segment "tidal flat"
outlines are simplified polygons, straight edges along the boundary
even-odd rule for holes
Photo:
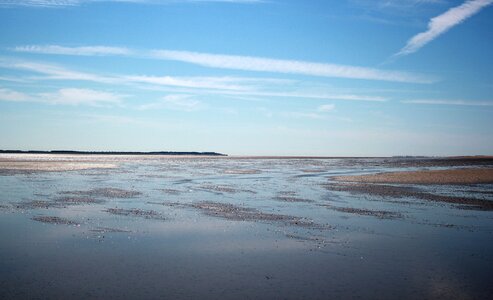
[[[376,299],[493,299],[493,186],[492,182],[493,158],[485,157],[461,158],[314,158],[172,156],[9,154],[0,154],[0,299],[304,299],[353,298]]]

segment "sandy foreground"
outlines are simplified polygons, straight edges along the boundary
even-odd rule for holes
[[[482,168],[480,169],[461,169],[439,170],[430,170],[402,172],[379,173],[377,174],[353,176],[340,176],[332,178],[338,181],[370,183],[384,183],[407,184],[484,184],[493,183],[493,168]]]

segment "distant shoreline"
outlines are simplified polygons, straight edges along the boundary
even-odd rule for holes
[[[489,161],[493,160],[493,155],[481,155],[459,156],[329,156],[283,155],[279,156],[271,155],[230,155],[217,152],[201,152],[193,151],[187,152],[183,151],[152,151],[148,152],[136,151],[88,151],[66,150],[0,150],[0,154],[43,154],[66,155],[131,155],[144,156],[148,155],[165,156],[204,156],[225,157],[237,159],[400,159],[413,161],[416,160],[433,160],[468,161]]]
[[[85,151],[63,150],[48,150],[50,151],[30,150],[26,151],[20,150],[0,150],[0,154],[57,154],[84,155],[165,155],[188,156],[228,156],[225,154],[214,152],[185,152],[163,151],[142,152],[124,151]]]

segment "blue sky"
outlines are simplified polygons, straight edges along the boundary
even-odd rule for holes
[[[249,0],[125,0],[116,1],[92,0],[0,0],[0,149],[54,149],[152,151],[214,151],[237,155],[317,155],[340,156],[437,155],[460,155],[493,154],[493,0],[454,1],[450,0],[349,0],[345,1]]]

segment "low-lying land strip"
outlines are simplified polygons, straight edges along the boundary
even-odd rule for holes
[[[349,182],[372,183],[412,184],[446,184],[451,185],[456,184],[460,185],[465,184],[483,184],[488,183],[493,184],[493,168],[482,168],[474,169],[470,168],[468,169],[431,170],[403,172],[380,173],[368,175],[352,176],[342,176],[334,177],[335,180]]]

